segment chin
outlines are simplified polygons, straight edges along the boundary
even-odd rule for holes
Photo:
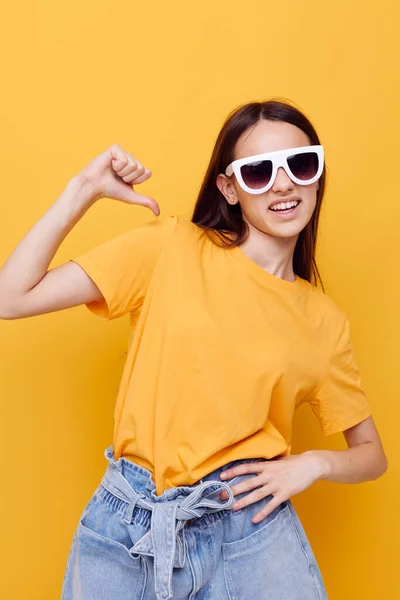
[[[261,232],[272,236],[290,239],[299,235],[301,232],[307,225],[309,221],[304,222],[304,219],[294,219],[286,221],[282,220],[281,222],[272,221],[268,217],[257,215],[258,216],[252,219],[246,218],[244,219],[250,227],[255,229]]]
[[[286,222],[288,223],[276,224],[266,224],[264,231],[270,235],[283,238],[290,238],[297,237],[305,227],[307,225],[292,222],[292,223]]]
[[[268,231],[269,235],[276,237],[290,239],[297,238],[302,230],[300,230],[297,229],[292,231],[289,230],[285,231],[279,230],[281,231],[274,230]]]

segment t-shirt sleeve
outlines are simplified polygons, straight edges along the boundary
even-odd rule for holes
[[[344,316],[338,327],[338,336],[327,370],[324,380],[310,401],[313,412],[319,421],[322,432],[327,435],[342,431],[359,423],[371,415],[371,410],[364,390],[361,383],[361,379],[358,367],[355,361],[354,350],[350,340],[350,331],[348,319]]]
[[[85,253],[70,259],[79,265],[95,283],[103,295],[101,299],[86,304],[87,308],[96,315],[107,320],[111,320],[133,311],[141,306],[158,259],[163,249],[173,233],[178,219],[173,215],[162,219],[158,218],[144,225],[132,229],[97,246]]]

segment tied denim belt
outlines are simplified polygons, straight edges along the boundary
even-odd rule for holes
[[[109,492],[125,502],[129,503],[124,520],[127,524],[131,523],[135,506],[151,510],[151,528],[129,551],[131,555],[140,554],[154,557],[154,569],[155,591],[157,600],[169,600],[172,596],[172,576],[174,567],[184,567],[186,554],[186,546],[184,528],[185,521],[201,517],[205,513],[211,513],[233,507],[235,499],[228,484],[215,480],[210,480],[199,483],[191,493],[182,499],[168,500],[164,502],[153,502],[141,492],[136,492],[115,465],[111,461],[102,479],[101,483]],[[219,498],[220,488],[204,496],[205,489],[212,486],[225,489],[228,493],[229,497],[225,503]]]

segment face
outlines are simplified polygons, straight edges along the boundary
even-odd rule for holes
[[[310,220],[316,205],[317,182],[307,185],[300,185],[293,182],[281,166],[277,172],[276,178],[272,187],[264,193],[256,195],[250,194],[241,188],[234,174],[228,178],[223,174],[219,174],[217,178],[217,185],[230,205],[240,204],[243,218],[249,226],[250,232],[254,229],[263,233],[284,238],[296,238]],[[242,134],[235,147],[234,160],[258,154],[302,146],[311,145],[309,138],[302,130],[291,124],[285,122],[262,120]],[[286,213],[273,211],[271,205],[277,202],[287,202],[293,200],[300,201],[297,207]]]

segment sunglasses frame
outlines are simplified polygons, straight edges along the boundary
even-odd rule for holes
[[[260,194],[266,192],[273,186],[279,167],[283,167],[290,179],[294,182],[300,185],[309,185],[315,182],[322,174],[324,166],[324,149],[322,145],[305,146],[285,149],[251,156],[235,160],[225,169],[225,175],[230,176],[234,173],[239,184],[244,191],[251,194]],[[247,164],[254,162],[262,161],[264,160],[271,160],[272,164],[272,171],[271,178],[267,185],[262,188],[256,190],[247,186],[242,178],[241,167]],[[318,157],[318,169],[316,175],[308,180],[300,180],[293,175],[287,162],[287,159],[297,154],[307,153],[311,151],[315,152]]]

